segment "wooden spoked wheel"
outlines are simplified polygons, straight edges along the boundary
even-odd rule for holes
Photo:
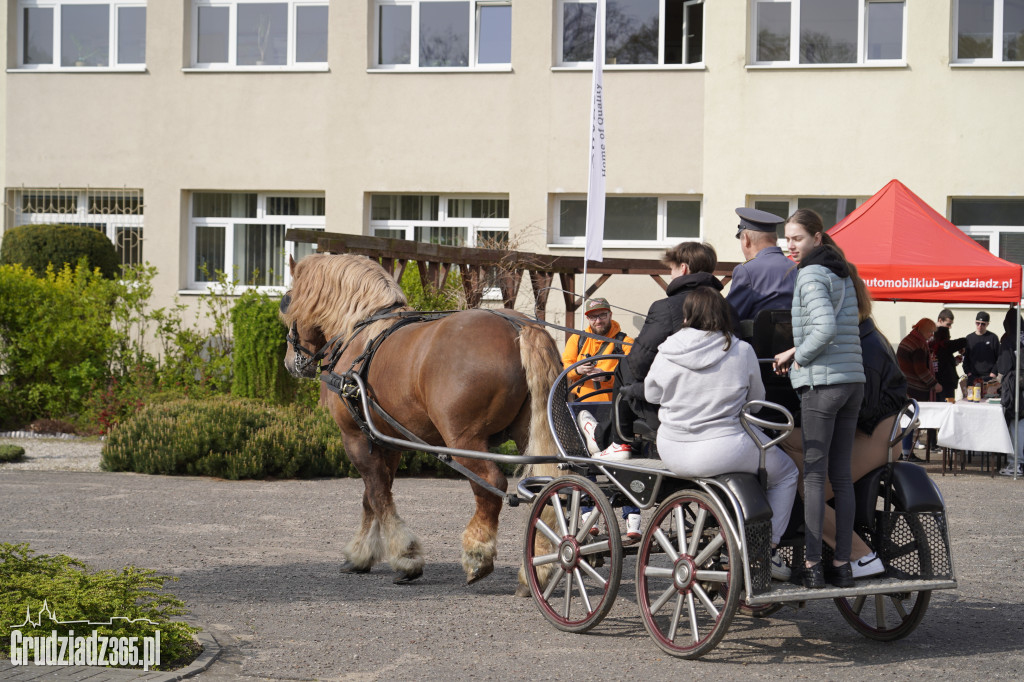
[[[539,493],[531,511],[526,532],[524,555],[524,565],[532,597],[545,618],[560,630],[581,633],[597,625],[609,612],[617,595],[621,577],[623,555],[618,523],[608,499],[596,484],[579,476],[566,476],[554,480]],[[599,535],[592,534],[591,529],[600,529]]]
[[[738,559],[742,555],[734,534],[726,527],[722,505],[702,491],[685,490],[671,496],[663,502],[643,535],[638,553],[636,581],[637,596],[645,628],[661,649],[674,656],[693,659],[702,656],[712,650],[726,633],[736,611],[742,587],[742,568]],[[737,559],[727,563],[722,561],[723,554]]]

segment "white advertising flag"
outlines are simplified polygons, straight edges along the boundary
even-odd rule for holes
[[[605,127],[603,108],[603,47],[604,43],[602,10],[603,0],[596,2],[593,61],[593,81],[590,126],[589,168],[585,238],[585,260],[603,262],[602,250],[605,216],[605,202],[606,188],[605,184],[606,166]]]

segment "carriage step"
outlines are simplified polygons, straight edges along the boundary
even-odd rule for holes
[[[958,586],[956,580],[948,579],[905,579],[883,577],[871,579],[859,580],[854,587],[848,588],[827,587],[823,589],[807,589],[802,586],[789,583],[773,582],[770,591],[747,598],[746,603],[752,606],[784,602],[799,602],[817,599],[863,596],[949,589],[954,589]]]

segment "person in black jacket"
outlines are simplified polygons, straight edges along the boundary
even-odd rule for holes
[[[724,287],[713,273],[717,265],[717,255],[713,246],[707,243],[683,242],[666,250],[662,260],[669,268],[673,278],[666,288],[667,297],[654,302],[627,358],[619,363],[615,371],[615,392],[622,391],[624,398],[619,405],[619,421],[624,434],[631,435],[634,420],[640,416],[654,431],[659,424],[657,407],[644,400],[644,381],[660,346],[666,339],[681,328],[683,323],[682,305],[687,295],[698,287],[708,287],[719,293]],[[598,429],[598,443],[610,443],[596,458],[618,460],[629,459],[631,451],[630,443],[619,443],[610,423],[601,423]],[[733,327],[738,326],[732,311]]]
[[[959,361],[954,354],[964,350],[966,343],[966,338],[950,339],[950,328],[939,325],[935,330],[930,347],[932,352],[935,356],[937,365],[936,378],[943,389],[935,394],[936,400],[941,401],[955,397],[955,389],[959,382],[958,373],[956,367]]]
[[[1014,431],[1014,424],[1017,423],[1017,446],[1019,450],[1024,444],[1024,410],[1024,390],[1019,392],[1016,373],[1017,355],[1020,349],[1024,349],[1024,338],[1014,342],[1018,337],[1018,314],[1015,306],[1010,306],[1003,321],[1004,333],[1000,342],[1000,353],[997,365],[997,372],[1002,375],[1000,390],[1000,400],[1012,440]],[[1024,458],[1019,457],[1008,457],[1007,465],[998,473],[1005,476],[1024,476]],[[1024,380],[1020,385],[1024,389]]]
[[[989,313],[980,310],[976,317],[976,333],[967,335],[963,363],[963,368],[967,378],[968,387],[972,385],[977,381],[984,381],[995,377],[1000,345],[999,338],[992,332],[987,330],[990,319]]]

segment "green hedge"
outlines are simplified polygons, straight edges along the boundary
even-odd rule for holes
[[[5,462],[12,462],[19,461],[24,456],[25,452],[24,448],[11,444],[0,444],[0,463]]]
[[[233,349],[233,377],[231,393],[236,397],[260,399],[279,404],[291,402],[295,398],[297,381],[288,373],[283,362],[286,350],[286,330],[278,317],[279,301],[264,294],[250,290],[241,296],[232,308],[231,317],[234,342]]]
[[[80,411],[98,384],[102,384],[109,374],[110,357],[116,342],[116,334],[111,325],[113,308],[117,297],[117,283],[85,267],[50,269],[38,277],[20,265],[1,265],[0,270],[0,367],[4,368],[0,381],[0,427],[16,427],[36,418],[65,418]]]
[[[75,267],[84,256],[90,268],[98,268],[105,277],[114,278],[120,274],[120,259],[113,244],[104,233],[90,227],[67,225],[24,225],[7,230],[0,245],[0,264],[5,265],[19,264],[32,270],[41,277],[51,263],[57,271],[67,265]]]
[[[236,480],[245,478],[346,476],[351,468],[345,455],[339,430],[325,410],[310,410],[299,407],[279,407],[252,401],[222,398],[206,400],[181,400],[145,407],[135,417],[112,429],[102,451],[101,468],[110,471],[132,471],[151,474],[178,474],[214,476]]]
[[[102,451],[101,468],[108,471],[131,471],[140,473],[170,475],[204,475],[230,479],[297,478],[359,476],[345,454],[339,429],[326,410],[298,405],[276,406],[257,401],[224,398],[205,400],[179,400],[143,407],[136,416],[112,429]],[[459,478],[458,474],[428,453],[414,452],[403,457],[399,469],[399,475],[428,475]],[[510,441],[496,450],[506,454],[516,454],[515,445]],[[513,466],[502,466],[506,473],[512,473]]]

